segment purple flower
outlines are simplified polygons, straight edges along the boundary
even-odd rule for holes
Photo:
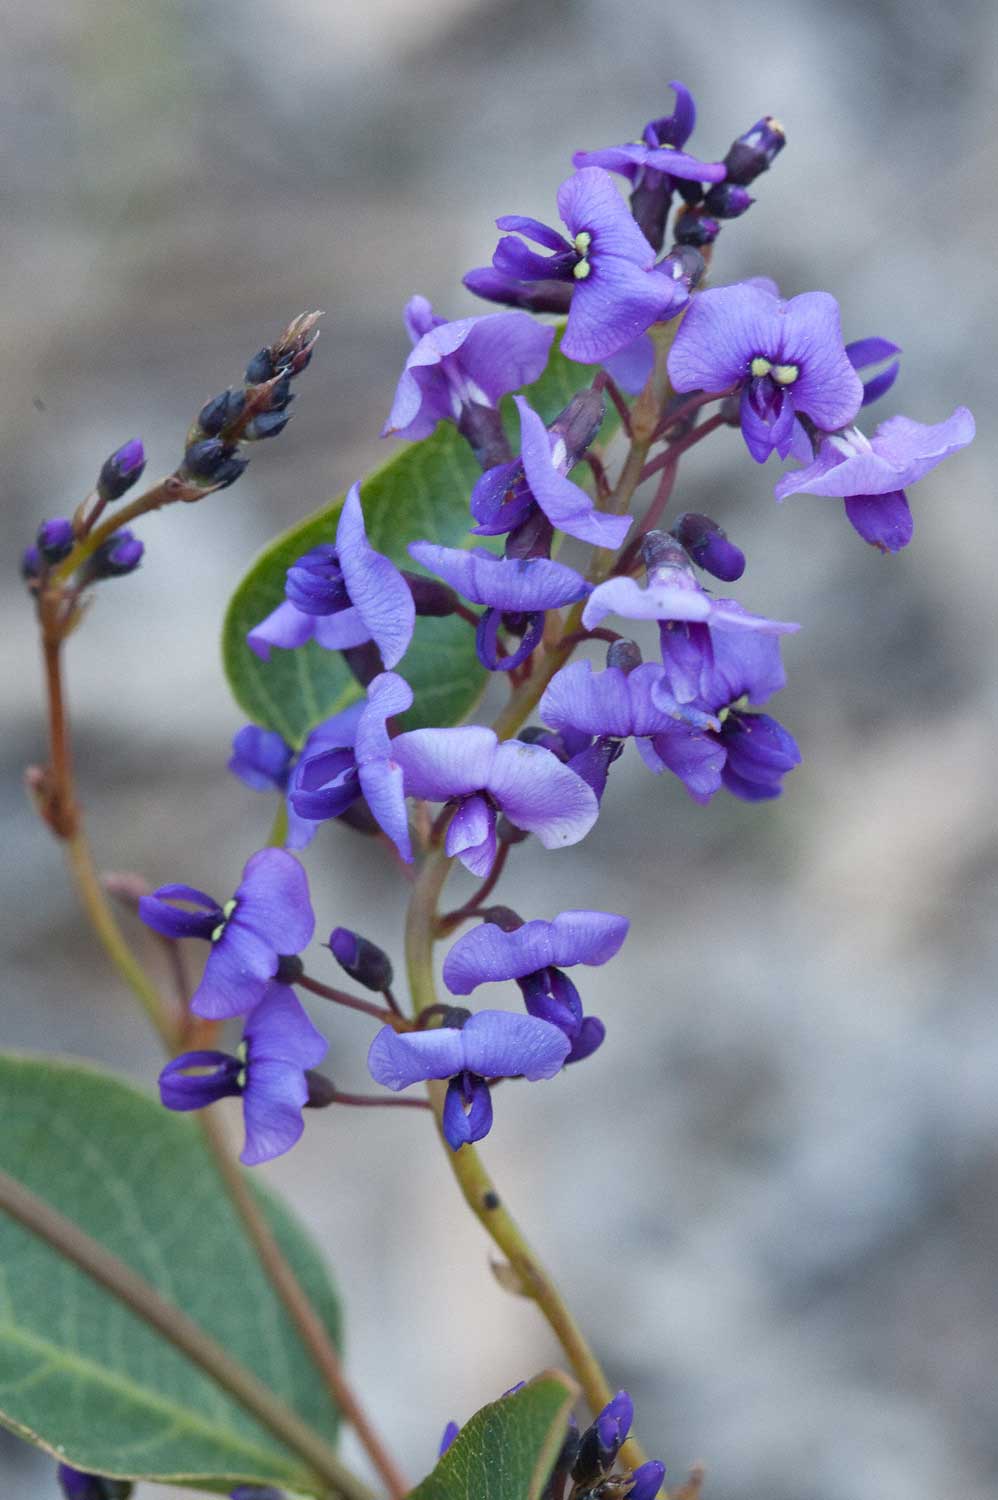
[[[414,346],[398,384],[392,409],[381,435],[418,440],[428,436],[440,420],[460,421],[463,407],[474,405],[495,408],[504,395],[536,380],[545,368],[555,329],[542,326],[524,312],[501,313],[449,321],[434,316],[430,302],[418,295],[410,300],[405,312],[407,330]]]
[[[641,141],[597,150],[576,152],[572,158],[575,168],[598,167],[623,175],[634,185],[639,184],[649,172],[699,182],[721,182],[725,176],[725,168],[722,162],[705,162],[680,150],[692,133],[696,122],[695,101],[682,83],[672,80],[668,86],[676,93],[676,106],[672,114],[649,122],[644,128]]]
[[[518,982],[529,1014],[561,1028],[572,1046],[565,1063],[578,1061],[595,1051],[605,1036],[604,1024],[595,1016],[584,1016],[578,991],[563,969],[576,964],[603,965],[620,950],[630,925],[627,918],[608,913],[577,910],[560,913],[552,922],[532,920],[511,931],[486,921],[460,938],[448,953],[444,966],[444,981],[453,994],[468,995],[481,983],[514,979]]]
[[[461,726],[453,728],[427,728],[404,733],[392,742],[392,754],[402,770],[406,795],[458,804],[446,833],[446,853],[458,857],[471,873],[483,877],[491,870],[496,854],[495,814],[500,811],[517,827],[536,834],[546,849],[578,843],[590,830],[598,816],[598,802],[590,787],[547,749],[516,740],[500,743],[493,731],[481,726]]]
[[[596,364],[626,346],[656,322],[672,314],[686,299],[685,289],[653,269],[655,252],[631,216],[605,170],[587,166],[563,183],[558,192],[558,209],[570,232],[570,239],[534,219],[509,215],[496,220],[498,228],[516,232],[554,252],[543,256],[509,234],[500,239],[492,261],[496,271],[519,281],[559,281],[573,283],[572,301],[561,348],[566,358]]]
[[[970,444],[975,434],[975,419],[966,407],[957,407],[947,421],[929,426],[899,415],[886,420],[869,439],[854,427],[825,438],[813,463],[802,469],[782,476],[774,490],[779,501],[792,494],[805,493],[844,498],[847,517],[864,540],[886,552],[897,552],[911,540],[913,521],[904,491],[952,453]]]
[[[629,672],[614,666],[595,673],[591,661],[579,660],[569,664],[555,674],[544,693],[539,706],[540,717],[554,729],[615,738],[646,737],[670,728],[677,720],[698,728],[718,727],[713,716],[687,704],[680,704],[670,695],[668,674],[660,664],[651,662],[641,664]]]
[[[774,450],[786,458],[795,442],[798,412],[808,417],[819,428],[832,431],[852,421],[862,403],[863,387],[843,346],[838,305],[828,292],[808,292],[784,302],[762,285],[747,282],[698,293],[681,324],[668,357],[669,375],[676,390],[718,392],[740,385],[742,432],[752,457],[762,463]]]
[[[71,552],[75,543],[75,530],[71,519],[58,517],[42,522],[36,535],[36,543],[38,552],[43,559],[50,564],[58,563]]]
[[[368,1053],[368,1066],[374,1080],[397,1092],[416,1082],[434,1079],[451,1079],[443,1115],[443,1132],[454,1151],[464,1144],[482,1139],[492,1126],[492,1106],[486,1079],[521,1076],[532,1081],[554,1077],[564,1064],[571,1046],[563,1031],[545,1021],[504,1011],[484,1010],[470,1017],[461,1029],[453,1026],[400,1034],[387,1025],[375,1037]]]
[[[137,482],[145,468],[146,458],[142,441],[134,438],[109,456],[102,466],[97,483],[97,491],[100,499],[107,503],[120,498]]]
[[[681,150],[694,129],[697,110],[691,94],[681,83],[674,81],[670,85],[676,95],[676,105],[672,114],[649,122],[645,127],[640,141],[593,151],[581,151],[574,154],[573,163],[577,168],[600,167],[627,177],[632,187],[630,203],[632,214],[649,241],[656,250],[661,249],[671,196],[677,179],[697,183],[722,181],[725,176],[724,164],[703,162]]]
[[[168,1108],[179,1111],[197,1110],[227,1096],[242,1096],[246,1140],[239,1160],[253,1166],[287,1152],[303,1134],[302,1111],[309,1094],[305,1070],[321,1063],[329,1044],[313,1025],[292,990],[282,983],[270,982],[245,1022],[240,1057],[209,1050],[183,1054],[170,1061],[158,1077],[162,1102]]]
[[[632,517],[607,514],[596,509],[592,497],[565,476],[578,459],[581,451],[569,444],[555,425],[550,432],[524,397],[513,398],[520,416],[521,460],[486,472],[477,483],[472,498],[472,511],[480,523],[476,529],[480,535],[521,526],[533,504],[539,507],[554,528],[587,543],[615,551],[622,543],[631,525]]]
[[[666,1471],[664,1464],[657,1460],[648,1460],[632,1472],[632,1487],[629,1492],[628,1500],[656,1500],[663,1483]]]
[[[276,790],[285,795],[288,827],[285,848],[296,849],[307,847],[316,832],[319,823],[300,817],[292,805],[288,792],[296,762],[303,761],[325,749],[352,748],[356,737],[357,724],[366,702],[360,700],[316,726],[310,733],[299,755],[279,734],[248,724],[234,736],[228,769],[250,788],[262,792]]]
[[[423,540],[408,545],[410,555],[475,603],[489,606],[479,622],[476,640],[479,659],[488,670],[510,670],[526,660],[542,637],[545,611],[582,599],[591,587],[576,571],[547,557],[497,557],[481,548],[473,551],[447,548]],[[518,649],[502,657],[498,656],[497,633],[501,624],[522,637]]]
[[[726,631],[715,635],[712,665],[701,680],[702,694],[696,705],[716,716],[719,727],[713,730],[677,723],[636,744],[647,766],[658,775],[667,768],[680,778],[695,801],[705,805],[722,786],[744,801],[766,800],[781,795],[783,776],[801,762],[799,750],[791,734],[768,715],[748,712],[738,705],[743,698],[752,704],[762,703],[786,684],[776,637],[755,633]]]
[[[139,900],[139,914],[146,925],[167,938],[199,937],[210,941],[212,946],[201,981],[190,1002],[193,1013],[213,1019],[247,1013],[260,1001],[271,979],[278,973],[281,957],[298,954],[311,941],[315,924],[305,872],[293,856],[282,850],[267,848],[251,856],[243,871],[243,878],[232,899],[222,907],[203,891],[181,884],[166,885]],[[197,908],[194,912],[174,906],[177,900]]]
[[[109,1478],[78,1470],[65,1463],[59,1463],[57,1473],[57,1477],[63,1494],[67,1500],[128,1500],[134,1490],[131,1481]]]
[[[285,601],[247,634],[247,645],[265,662],[272,647],[291,650],[313,639],[328,650],[345,650],[374,640],[386,668],[394,668],[406,652],[413,633],[415,614],[411,593],[401,573],[389,559],[372,548],[367,539],[358,485],[353,485],[344,500],[339,519],[335,547],[321,545],[297,560],[288,571]]]
[[[672,694],[681,705],[705,698],[715,639],[720,633],[733,631],[784,634],[800,629],[796,623],[776,621],[749,613],[733,599],[714,599],[697,583],[685,551],[671,538],[659,532],[649,532],[642,543],[648,569],[646,586],[642,588],[634,579],[623,576],[612,578],[594,589],[583,611],[583,625],[592,630],[607,614],[616,613],[627,618],[659,620],[663,660]]]
[[[728,539],[726,532],[711,518],[700,513],[690,512],[680,516],[671,529],[671,533],[688,552],[695,562],[705,571],[724,582],[736,581],[744,573],[746,562],[744,553]]]
[[[313,823],[341,815],[358,797],[363,796],[374,818],[408,863],[413,859],[405,807],[402,773],[394,753],[398,740],[392,741],[387,729],[387,721],[412,706],[412,689],[399,675],[388,672],[375,677],[367,688],[367,695],[356,722],[352,743],[337,743],[327,737],[324,744],[307,745],[291,778],[288,801],[298,816]]]

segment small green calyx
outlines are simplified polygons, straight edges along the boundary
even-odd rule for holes
[[[573,269],[573,277],[580,280],[586,279],[591,274],[591,265],[586,257],[592,241],[592,235],[587,231],[580,231],[574,238],[574,248],[581,258]]]
[[[776,365],[772,370],[772,377],[775,382],[784,386],[792,384],[799,378],[799,366],[792,364],[785,365]]]
[[[211,932],[211,942],[216,942],[220,939],[228,922],[236,908],[237,904],[236,900],[232,898],[223,906],[222,910],[224,920]]]
[[[757,356],[752,359],[750,367],[751,373],[754,378],[762,378],[771,373],[773,369],[771,362],[766,358],[761,356]]]

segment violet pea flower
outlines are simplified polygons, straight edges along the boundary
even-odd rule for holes
[[[224,1097],[241,1095],[246,1137],[240,1161],[253,1166],[287,1152],[303,1134],[302,1110],[308,1099],[307,1069],[317,1066],[325,1056],[329,1045],[310,1020],[291,988],[279,983],[269,983],[245,1022],[240,1057],[212,1050],[190,1052],[174,1058],[159,1074],[161,1102],[171,1110],[186,1111],[203,1108]]]
[[[296,764],[318,754],[320,750],[335,748],[352,748],[355,741],[357,724],[366,702],[360,700],[315,727],[310,733],[299,754],[276,732],[263,729],[255,725],[247,725],[234,736],[228,770],[253,790],[261,792],[276,790],[284,796],[287,816],[286,849],[307,848],[318,827],[318,822],[300,817],[293,807],[288,791]]]
[[[430,1030],[398,1033],[388,1025],[376,1034],[368,1054],[368,1068],[375,1081],[395,1091],[429,1079],[450,1079],[442,1122],[443,1132],[453,1150],[485,1137],[492,1125],[492,1103],[486,1079],[521,1077],[533,1081],[552,1078],[561,1070],[571,1047],[563,1030],[535,1017],[487,1009],[471,1016],[461,1028],[446,1026]]]
[[[458,857],[470,872],[483,878],[490,872],[496,856],[496,814],[502,811],[514,826],[536,834],[546,849],[572,845],[586,836],[598,817],[598,800],[590,787],[546,748],[516,740],[500,743],[492,730],[481,726],[460,726],[452,728],[426,728],[403,733],[392,742],[392,757],[402,770],[406,795],[442,802],[455,801],[457,807],[446,832],[445,847],[448,855]]]
[[[358,484],[354,484],[345,498],[338,521],[335,546],[321,544],[299,558],[288,570],[285,601],[247,634],[247,644],[261,660],[268,661],[271,648],[294,649],[313,639],[328,650],[346,650],[374,640],[386,668],[393,668],[403,657],[412,637],[416,615],[411,593],[401,573],[389,559],[370,546],[365,529]]]
[[[679,328],[668,357],[669,374],[676,392],[721,392],[733,386],[741,387],[741,430],[753,459],[763,463],[774,450],[783,458],[800,449],[803,436],[797,414],[806,416],[820,429],[832,431],[854,420],[863,399],[863,387],[843,345],[838,304],[830,294],[816,290],[783,302],[766,284],[746,282],[704,291],[695,297]]]
[[[191,1000],[192,1012],[214,1020],[246,1013],[256,1006],[279,969],[282,957],[299,954],[312,939],[315,923],[305,872],[295,857],[283,850],[267,848],[253,855],[244,867],[242,880],[233,897],[222,906],[201,890],[182,884],[166,885],[139,900],[139,915],[146,925],[167,938],[200,937],[212,943],[202,978]],[[180,900],[196,910],[185,910],[172,904]]]
[[[907,545],[913,533],[913,521],[905,490],[950,455],[968,445],[975,438],[975,420],[967,408],[958,406],[947,420],[930,426],[897,414],[880,425],[870,439],[854,427],[825,437],[812,464],[783,476],[774,488],[777,500],[801,493],[843,498],[848,519],[862,538],[884,552],[897,552]]]

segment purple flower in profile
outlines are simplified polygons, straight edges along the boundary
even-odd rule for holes
[[[261,660],[268,661],[271,648],[294,649],[313,639],[328,650],[346,650],[374,640],[386,668],[394,668],[406,652],[413,633],[415,612],[411,593],[401,573],[389,559],[372,548],[366,535],[358,485],[354,484],[346,495],[339,518],[335,546],[323,544],[300,557],[287,571],[286,600],[247,634],[247,644]]]
[[[545,368],[555,329],[541,325],[524,312],[499,313],[448,321],[434,315],[431,304],[423,296],[412,297],[405,311],[406,327],[414,347],[398,383],[392,409],[381,435],[417,440],[427,437],[441,420],[460,421],[463,408],[474,405],[495,408],[504,395],[536,380]]]
[[[316,1030],[291,988],[271,981],[245,1022],[240,1057],[213,1050],[196,1051],[175,1057],[159,1074],[161,1103],[175,1111],[197,1110],[225,1097],[242,1096],[246,1140],[239,1160],[253,1166],[287,1152],[303,1134],[302,1111],[309,1094],[305,1070],[319,1065],[329,1048],[326,1039]]]
[[[899,415],[886,420],[869,439],[854,427],[825,438],[813,462],[803,469],[784,475],[774,488],[777,500],[801,493],[843,498],[848,518],[861,537],[884,552],[897,552],[911,541],[913,522],[905,490],[950,455],[968,445],[975,435],[975,419],[966,407],[958,407],[946,421],[929,426]]]
[[[535,506],[543,512],[552,527],[585,542],[612,550],[619,548],[631,525],[632,517],[607,514],[596,509],[592,497],[566,477],[594,434],[589,424],[590,436],[580,446],[568,441],[556,422],[550,431],[524,397],[517,396],[513,398],[519,412],[521,436],[521,459],[487,470],[476,483],[471,502],[472,512],[478,522],[476,534],[496,534],[522,526]],[[588,391],[578,401],[588,409],[596,405],[602,415],[602,398]]]
[[[317,725],[310,733],[299,756],[278,733],[248,724],[234,736],[228,769],[252,790],[263,792],[276,790],[285,796],[288,826],[285,847],[291,849],[306,848],[314,836],[319,823],[298,816],[287,795],[296,763],[304,760],[324,749],[352,747],[355,741],[357,724],[365,705],[364,699]]]
[[[627,917],[596,911],[574,910],[561,913],[552,921],[532,920],[510,931],[493,922],[484,922],[458,939],[446,957],[442,977],[453,994],[468,995],[482,983],[513,979],[518,982],[529,1014],[556,1026],[563,1031],[572,1046],[565,1063],[578,1061],[594,1052],[604,1039],[605,1027],[596,1016],[584,1016],[579,993],[563,969],[578,964],[601,966],[619,951],[630,927]]]
[[[704,162],[682,150],[693,131],[696,120],[695,101],[683,84],[673,80],[669,86],[675,91],[676,103],[673,114],[650,121],[643,129],[641,141],[590,151],[578,151],[572,157],[576,168],[599,167],[626,177],[631,185],[631,208],[633,216],[654,248],[661,249],[671,196],[676,180],[700,183],[722,181],[727,173],[722,162]]]
[[[658,620],[663,661],[672,695],[682,705],[705,699],[716,637],[725,632],[793,633],[800,625],[751,614],[733,599],[713,598],[697,582],[684,549],[670,537],[660,532],[648,532],[642,543],[647,565],[646,587],[623,575],[596,586],[583,611],[583,624],[590,630],[611,612],[628,618]]]
[[[253,855],[244,867],[242,880],[233,897],[222,906],[204,892],[183,884],[166,885],[139,900],[139,914],[146,925],[167,938],[200,937],[213,944],[200,983],[191,1000],[191,1010],[213,1020],[246,1013],[257,1005],[280,966],[281,958],[298,954],[312,940],[315,922],[305,873],[298,861],[284,850],[267,848]],[[191,911],[173,905],[178,901],[197,908]]]
[[[488,606],[478,625],[476,642],[479,659],[488,670],[511,670],[527,658],[542,638],[545,611],[583,599],[592,587],[574,570],[547,557],[498,557],[483,549],[467,550],[447,548],[424,540],[409,544],[409,555],[474,603]],[[497,632],[502,623],[522,637],[516,650],[500,658],[497,648]]]
[[[607,173],[598,167],[586,167],[564,182],[558,190],[558,209],[571,238],[530,217],[504,216],[495,221],[500,229],[513,232],[501,238],[493,257],[494,269],[516,281],[569,282],[574,288],[561,349],[567,358],[585,363],[598,363],[625,347],[656,322],[673,314],[686,300],[686,290],[654,269],[655,253],[624,204]],[[552,252],[546,256],[530,249],[513,234],[522,235]]]
[[[885,368],[863,383],[862,407],[870,404],[889,391],[895,382],[900,369],[900,361],[895,357],[902,352],[899,346],[880,336],[869,336],[862,339],[852,341],[845,346],[845,351],[853,368],[859,371],[890,361]]]
[[[110,1478],[78,1470],[65,1463],[59,1463],[57,1473],[57,1478],[65,1500],[128,1500],[134,1490],[131,1481]]]
[[[854,420],[863,398],[863,386],[843,346],[838,305],[828,292],[809,292],[783,302],[765,285],[747,282],[705,291],[696,296],[680,326],[667,360],[670,377],[677,392],[720,392],[737,385],[741,390],[741,427],[752,458],[763,463],[775,449],[785,459],[799,438],[797,416],[803,414],[822,430],[835,430]]]
[[[406,862],[413,860],[406,813],[402,773],[393,748],[400,742],[389,737],[387,721],[412,706],[412,690],[400,675],[388,672],[375,677],[368,686],[365,700],[348,741],[349,726],[338,742],[327,735],[323,743],[306,746],[290,781],[289,801],[298,817],[316,823],[342,814],[362,795],[375,819]]]
[[[536,834],[546,849],[575,844],[588,833],[598,816],[598,802],[590,787],[546,748],[516,740],[500,743],[492,730],[481,726],[461,726],[452,728],[426,728],[403,733],[392,742],[393,759],[401,767],[406,795],[457,804],[444,841],[447,854],[459,858],[470,872],[483,878],[491,870],[496,854],[496,814],[500,811],[517,827]]]
[[[450,1079],[441,1125],[452,1150],[485,1137],[492,1125],[492,1106],[487,1079],[522,1077],[532,1081],[551,1078],[561,1070],[571,1047],[563,1030],[535,1017],[488,1009],[471,1016],[462,1027],[446,1026],[431,1030],[398,1033],[387,1025],[373,1039],[368,1056],[368,1066],[374,1080],[396,1092],[420,1081]]]
[[[800,752],[791,734],[771,716],[746,711],[741,702],[762,703],[786,684],[777,637],[747,632],[724,631],[715,636],[712,663],[702,682],[703,692],[696,705],[716,717],[718,728],[701,728],[680,722],[636,743],[646,765],[657,774],[669,769],[682,780],[693,800],[707,804],[722,785],[735,796],[748,801],[767,800],[781,795],[783,777],[801,761]]]

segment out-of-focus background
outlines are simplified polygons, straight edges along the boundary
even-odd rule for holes
[[[218,620],[232,587],[262,543],[386,456],[377,435],[405,352],[400,307],[418,289],[449,316],[473,310],[459,276],[490,256],[499,212],[550,218],[573,149],[626,141],[672,104],[667,79],[684,79],[701,106],[695,149],[712,159],[764,112],[783,119],[790,140],[747,217],[723,231],[714,280],[770,273],[787,294],[824,286],[841,298],[847,338],[881,332],[905,347],[902,376],[882,408],[935,422],[966,401],[979,418],[978,443],[914,489],[915,545],[893,560],[864,547],[833,500],[772,501],[772,481],[730,432],[689,463],[678,504],[719,516],[751,560],[738,594],[751,609],[805,623],[784,651],[792,680],[778,707],[805,753],[778,805],[694,807],[677,782],[649,778],[631,752],[615,771],[599,825],[583,846],[563,854],[518,850],[507,897],[529,916],[587,904],[630,913],[634,931],[621,960],[586,977],[583,995],[610,1027],[600,1056],[554,1084],[500,1096],[487,1158],[588,1327],[613,1379],[635,1394],[643,1439],[678,1481],[691,1461],[708,1463],[710,1496],[776,1500],[986,1500],[997,1479],[998,1036],[993,985],[993,452],[995,397],[995,8],[985,0],[676,5],[626,0],[370,0],[364,5],[217,0],[11,0],[0,62],[3,240],[0,318],[7,581],[3,598],[6,1047],[52,1049],[106,1061],[152,1086],[157,1048],[85,931],[55,848],[24,805],[19,773],[44,752],[31,611],[13,581],[16,555],[43,516],[70,512],[113,447],[141,434],[154,472],[172,468],[189,417],[301,308],[326,308],[323,336],[285,437],[260,448],[240,485],[198,507],[147,519],[142,573],[104,588],[68,658],[82,789],[100,862],[225,893],[266,833],[271,807],[226,775],[227,740],[242,722],[219,671]],[[266,1175],[297,1204],[328,1253],[347,1299],[352,1374],[414,1477],[430,1467],[441,1427],[559,1356],[532,1307],[503,1293],[423,1120],[335,1111],[312,1119],[303,1145]],[[341,829],[324,828],[308,857],[322,928],[355,924],[398,954],[402,894],[380,851]],[[3,1493],[55,1494],[48,1461],[3,1438]],[[361,1085],[366,1026],[324,1014],[333,1027],[337,1080]]]

